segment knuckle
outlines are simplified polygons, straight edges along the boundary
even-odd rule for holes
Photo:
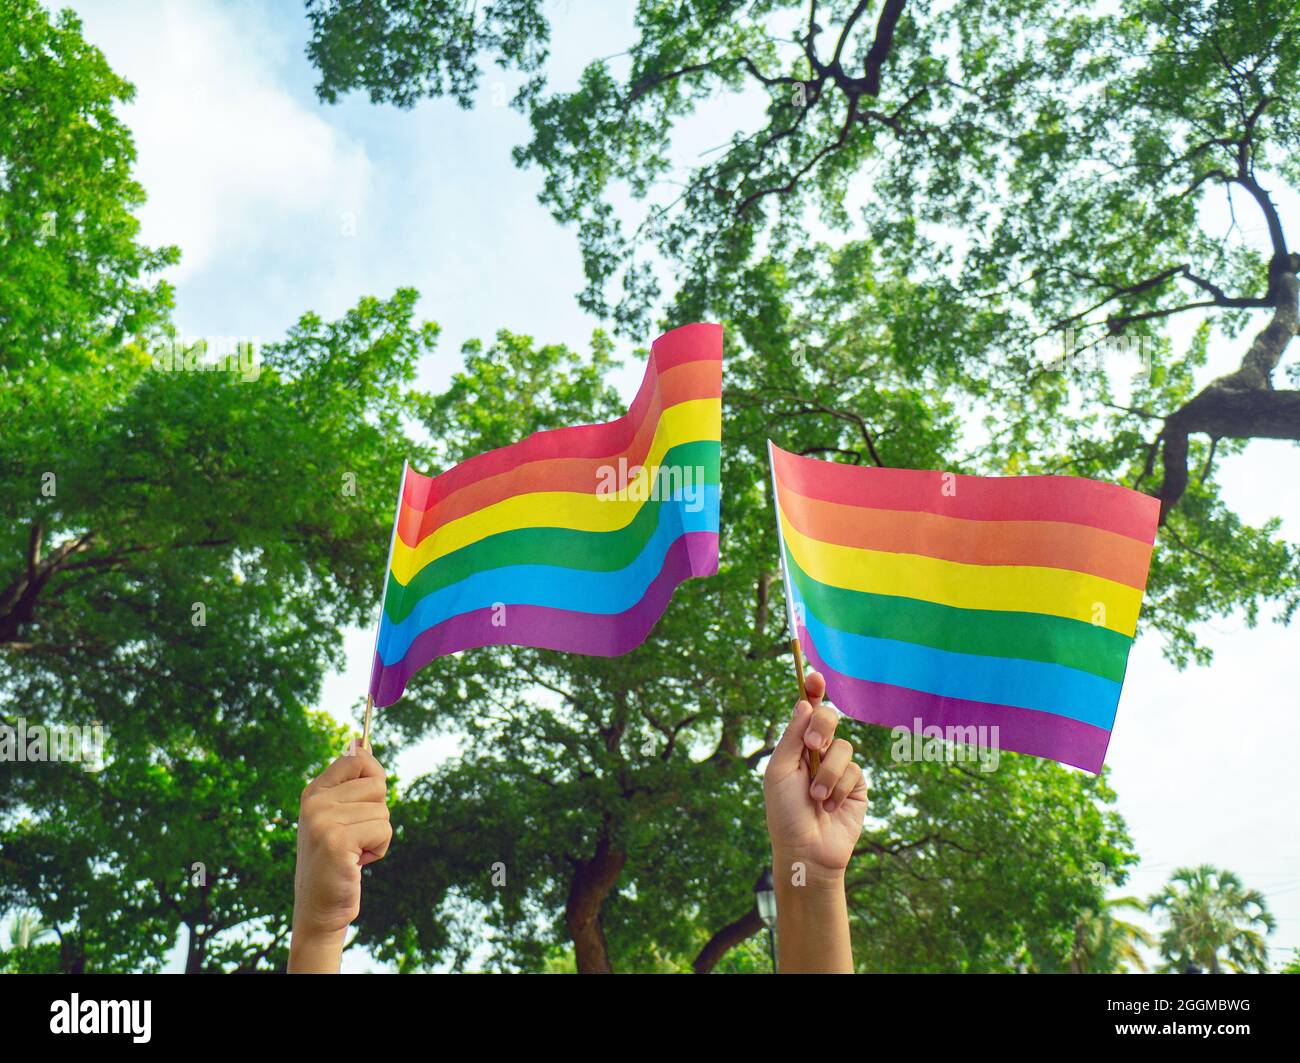
[[[346,853],[350,848],[346,832],[336,826],[329,826],[322,833],[322,843],[327,852],[338,855]]]

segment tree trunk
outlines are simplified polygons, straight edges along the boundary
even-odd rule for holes
[[[1177,411],[1167,417],[1162,432],[1164,478],[1160,493],[1162,525],[1185,491],[1189,482],[1188,457],[1188,436],[1199,433],[1218,438],[1300,440],[1300,391],[1274,390],[1271,376],[1300,325],[1300,254],[1275,256],[1272,271],[1274,278],[1270,290],[1275,301],[1273,318],[1257,334],[1236,371],[1213,381]]]
[[[60,965],[64,974],[85,974],[85,954],[82,940],[79,934],[70,934],[65,936],[61,935],[60,944]]]
[[[763,926],[755,904],[745,915],[717,931],[703,947],[694,961],[693,966],[694,973],[701,974],[711,973],[721,959],[729,950],[754,934],[762,930]]]
[[[594,854],[589,860],[577,863],[566,906],[566,925],[575,949],[577,973],[612,973],[600,916],[602,903],[613,888],[626,862],[627,854],[612,844],[608,836],[602,833]]]
[[[197,974],[202,973],[206,949],[206,935],[199,932],[192,923],[187,926],[188,932],[188,945],[185,974]]]

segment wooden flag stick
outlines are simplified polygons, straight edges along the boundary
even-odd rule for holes
[[[410,464],[404,459],[401,477],[398,488],[388,554],[381,586],[379,618],[376,626],[374,645],[372,651],[371,692],[367,696],[365,708],[361,743],[365,748],[369,748],[374,705],[373,693],[378,665],[379,636],[383,626],[384,608],[395,543],[397,537],[406,477]]]
[[[794,637],[790,642],[794,659],[800,699],[808,699],[802,650],[798,638]],[[811,776],[815,776],[820,768],[820,752],[811,748],[807,750]]]
[[[373,696],[368,695],[366,701],[361,745],[367,749],[370,745],[370,735],[373,710]]]
[[[803,655],[798,636],[797,617],[788,570],[786,566],[784,537],[783,536],[777,478],[772,453],[774,444],[768,439],[768,453],[772,479],[771,484],[778,542],[778,552],[782,577],[791,647],[794,659],[800,699],[810,700],[807,695]],[[815,777],[820,768],[820,751],[806,749],[811,775]]]

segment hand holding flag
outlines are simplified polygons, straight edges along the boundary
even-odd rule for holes
[[[768,762],[764,778],[765,807],[772,848],[773,883],[776,891],[780,970],[789,973],[852,973],[853,967],[844,877],[860,833],[867,806],[867,788],[861,769],[852,761],[853,748],[846,740],[833,738],[840,714],[820,702],[826,686],[818,672],[806,675],[807,698],[798,699],[792,718]],[[822,753],[820,767],[813,771],[809,765],[813,752]]]
[[[853,760],[853,747],[846,739],[833,737],[840,717],[834,708],[821,704],[826,684],[818,672],[810,672],[806,677],[807,698],[798,700],[791,720],[769,760],[763,781],[769,833],[780,863],[803,862],[814,875],[842,874],[852,855],[867,808],[867,786],[861,769]],[[808,755],[815,750],[821,754],[820,767],[812,772]]]
[[[385,857],[392,835],[388,809],[386,773],[367,746],[356,741],[348,751],[336,759],[302,791],[299,814],[292,935],[289,968],[291,973],[337,973],[347,930],[359,913],[361,897],[361,868]]]

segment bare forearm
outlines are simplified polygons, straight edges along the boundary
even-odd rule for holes
[[[294,928],[291,939],[288,967],[288,973],[299,973],[338,974],[341,966],[341,956],[346,938],[347,930],[312,933]]]
[[[853,965],[846,899],[842,872],[811,868],[803,864],[801,873],[798,858],[774,853],[773,867],[777,898],[778,967],[781,973],[853,973]]]

